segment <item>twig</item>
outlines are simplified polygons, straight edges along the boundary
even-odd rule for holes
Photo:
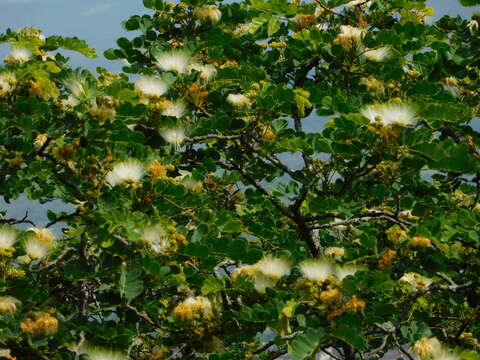
[[[179,354],[181,355],[183,351],[187,348],[187,344],[183,344],[178,350],[174,352],[168,357],[164,360],[172,360],[176,358]]]
[[[266,350],[275,344],[275,339],[273,339],[263,344],[255,349],[251,352],[253,354],[257,354],[262,352]],[[281,337],[281,340],[287,341],[292,339],[303,333],[303,331],[298,331],[291,334]]]
[[[405,355],[407,356],[409,360],[415,360],[412,355],[401,346],[395,333],[393,333],[393,336],[395,341],[397,345],[399,350]]]
[[[129,304],[127,304],[126,307],[133,311],[139,316],[146,320],[149,323],[153,325],[155,325],[155,323],[148,315],[145,311],[141,311],[141,312],[136,308],[133,306]]]
[[[22,219],[8,218],[4,219],[0,219],[0,224],[8,224],[12,225],[16,224],[27,223],[35,227],[36,227],[36,224],[32,221],[27,219],[28,217],[28,210],[27,210],[24,217]]]
[[[50,227],[59,222],[62,222],[71,218],[79,215],[80,213],[80,211],[78,210],[73,213],[63,215],[51,221],[45,226],[46,228]]]
[[[67,247],[62,251],[56,259],[34,270],[38,272],[39,272],[47,269],[55,265],[59,262],[69,253],[77,249],[71,247]]]
[[[222,140],[233,140],[242,138],[243,135],[236,135],[226,136],[222,135],[208,134],[209,135],[204,135],[191,138],[187,138],[183,140],[188,143],[193,143],[205,140],[213,139]]]
[[[348,225],[360,222],[373,221],[373,220],[382,219],[387,220],[398,225],[403,229],[406,230],[408,229],[407,225],[412,225],[405,221],[395,218],[395,215],[393,214],[382,212],[371,212],[352,218],[348,220],[340,221],[335,221],[325,224],[317,225],[310,228],[313,229],[323,229],[337,226]],[[306,221],[311,221],[310,218]]]

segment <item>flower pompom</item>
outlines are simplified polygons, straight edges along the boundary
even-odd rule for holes
[[[143,164],[139,161],[135,159],[131,159],[115,164],[112,170],[108,172],[105,178],[108,184],[113,187],[119,185],[125,185],[139,183],[142,179],[144,175],[144,168]]]
[[[31,233],[26,239],[23,245],[26,253],[30,259],[35,260],[39,260],[45,257],[54,247],[55,236],[51,230],[46,228],[31,228],[28,229]]]
[[[282,277],[290,274],[290,267],[287,261],[283,259],[279,258],[269,257],[265,257],[255,264],[255,269],[259,272],[265,277],[273,280],[277,280]]]
[[[155,56],[156,60],[156,64],[160,70],[164,71],[168,71],[175,72],[178,74],[183,74],[187,72],[187,68],[189,64],[190,60],[190,56],[184,51],[180,50],[172,50],[163,52]]]
[[[207,298],[202,296],[198,296],[194,297],[190,296],[185,299],[185,300],[175,307],[173,311],[173,316],[181,320],[187,321],[189,320],[200,319],[207,320],[211,318],[213,313],[213,307],[211,301]]]
[[[388,103],[386,104],[377,104],[369,105],[362,109],[361,114],[372,122],[381,122],[384,126],[395,124],[404,125],[410,125],[414,124],[417,118],[416,114],[414,110],[410,105],[402,103]]]
[[[340,32],[334,41],[337,44],[344,46],[349,46],[353,44],[360,44],[365,31],[362,29],[348,25],[342,25],[340,28]]]
[[[14,74],[8,73],[3,73],[1,74],[0,75],[0,95],[5,94],[7,94],[14,90],[17,80]]]
[[[430,357],[436,354],[439,354],[442,350],[442,345],[438,339],[434,337],[435,338],[427,338],[423,337],[415,342],[411,350],[421,357]]]
[[[227,97],[227,101],[234,106],[239,107],[245,107],[250,105],[251,101],[248,97],[242,94],[229,94]]]
[[[16,63],[23,63],[28,61],[32,56],[32,51],[25,47],[16,46],[12,46],[10,50],[10,53],[8,59]]]
[[[176,148],[178,148],[183,141],[184,141],[186,137],[184,129],[180,128],[169,128],[171,129],[166,129],[162,131],[161,130],[161,135],[168,144],[172,145]]]
[[[321,259],[312,259],[310,260],[306,260],[301,263],[299,267],[304,277],[311,281],[318,282],[320,283],[326,281],[328,277],[332,276],[334,272],[332,266],[328,261]]]
[[[335,275],[337,279],[341,281],[348,276],[353,275],[358,271],[363,269],[361,267],[354,265],[347,265],[343,266],[339,266],[335,268]]]
[[[174,102],[169,102],[165,109],[162,111],[162,115],[165,116],[169,116],[174,117],[178,119],[182,117],[184,114],[186,110],[185,104],[182,100],[178,100]]]
[[[390,55],[390,48],[386,47],[382,47],[377,49],[368,50],[363,54],[367,60],[374,62],[379,62],[383,61],[389,57]]]
[[[135,83],[135,88],[137,92],[144,96],[148,97],[155,98],[159,97],[163,95],[168,91],[169,87],[167,83],[161,79],[157,77],[149,76],[141,76]]]
[[[5,226],[1,226],[3,227],[0,227],[0,249],[8,249],[13,247],[15,243],[17,238],[17,234],[16,230],[10,227]]]
[[[340,247],[329,247],[324,250],[324,254],[327,256],[336,257],[340,257],[344,256],[345,252],[345,249]]]
[[[16,312],[17,310],[17,306],[22,303],[17,299],[11,296],[0,296],[0,314],[12,314]]]
[[[203,6],[195,8],[193,14],[196,19],[201,23],[211,22],[211,23],[215,24],[219,22],[221,18],[222,14],[221,12],[216,5],[203,5]]]
[[[411,272],[407,273],[405,273],[400,279],[399,278],[400,282],[405,282],[409,284],[410,284],[412,290],[422,290],[426,288],[432,284],[432,280],[421,275],[417,273]]]
[[[188,66],[188,70],[190,71],[194,70],[200,73],[200,79],[207,81],[211,80],[216,75],[217,71],[214,65],[208,64],[193,63]]]

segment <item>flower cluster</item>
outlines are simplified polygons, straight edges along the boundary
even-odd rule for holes
[[[418,355],[422,360],[459,360],[460,358],[453,353],[453,352],[443,345],[442,345],[438,339],[434,337],[430,338],[423,337],[415,342],[411,349],[414,353]]]
[[[17,306],[21,304],[20,300],[17,299],[11,296],[1,296],[0,299],[0,314],[12,314],[16,312],[17,310]]]
[[[369,105],[362,109],[361,114],[372,122],[380,122],[385,126],[394,124],[403,125],[413,125],[417,118],[416,114],[414,110],[410,105],[402,103],[388,103],[384,104],[379,104]]]
[[[359,266],[353,265],[335,266],[329,261],[325,259],[310,259],[302,262],[299,266],[302,273],[305,278],[313,282],[322,283],[328,280],[332,280],[336,278],[341,281],[348,276],[353,275],[358,271],[363,269]]]
[[[432,280],[414,272],[408,272],[410,273],[406,273],[399,279],[401,282],[405,282],[409,284],[411,288],[411,290],[422,290],[431,285],[432,284]]]
[[[221,19],[222,14],[220,10],[214,5],[203,5],[203,6],[195,8],[193,14],[196,19],[201,23],[203,23],[210,22],[214,24],[218,23]]]
[[[352,45],[360,45],[365,32],[364,30],[359,28],[348,25],[342,25],[340,28],[340,32],[334,41],[336,44],[341,45],[345,47]]]
[[[58,319],[54,317],[49,313],[36,313],[26,319],[20,323],[20,327],[22,331],[36,337],[48,336],[53,335],[58,332],[59,323]]]
[[[253,279],[255,290],[260,293],[265,293],[267,287],[274,287],[280,278],[290,274],[290,266],[286,260],[269,256],[262,259],[255,264],[251,265],[247,265],[237,268],[232,275],[234,281],[238,275],[242,274]]]
[[[141,232],[142,241],[150,247],[152,251],[158,254],[163,255],[167,255],[171,253],[176,251],[176,250],[180,244],[186,244],[187,240],[185,236],[177,231],[173,225],[165,225],[161,223],[160,223],[144,228]]]
[[[144,175],[144,168],[143,164],[139,161],[135,159],[130,159],[125,161],[120,162],[114,165],[113,169],[107,173],[105,179],[108,184],[112,187],[119,185],[126,185],[139,183],[142,179]]]
[[[173,311],[173,316],[178,319],[184,321],[201,320],[205,320],[207,321],[211,319],[213,315],[213,309],[211,301],[207,298],[202,296],[198,296],[194,297],[188,297],[182,302],[175,307]]]
[[[17,234],[16,230],[10,227],[6,226],[2,226],[1,228],[0,226],[0,249],[3,250],[8,250],[12,249],[13,251],[13,247],[17,239]]]
[[[24,248],[26,253],[30,259],[35,260],[39,260],[47,256],[50,251],[53,250],[54,246],[55,237],[51,230],[46,228],[30,228],[29,231],[31,232],[27,237],[24,243]]]

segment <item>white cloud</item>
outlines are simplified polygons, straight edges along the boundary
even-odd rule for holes
[[[90,16],[99,14],[108,10],[113,7],[113,4],[111,3],[102,3],[88,9],[81,14],[85,16]],[[9,1],[16,1],[14,0],[6,0]],[[23,1],[30,1],[28,0],[20,0]],[[4,1],[2,0],[0,0],[0,1]]]

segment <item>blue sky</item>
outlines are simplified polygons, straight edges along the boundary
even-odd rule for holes
[[[46,35],[76,36],[88,41],[90,45],[96,48],[101,58],[94,60],[88,60],[76,55],[71,58],[74,65],[93,69],[97,66],[107,66],[116,71],[120,70],[122,64],[118,62],[114,63],[108,62],[103,59],[103,51],[114,46],[117,38],[121,36],[131,36],[121,28],[121,22],[134,14],[142,14],[149,10],[144,8],[141,0],[0,0],[0,32],[8,28],[17,29],[28,25],[43,29]],[[448,14],[453,15],[460,14],[466,17],[470,16],[473,10],[480,10],[480,7],[472,8],[463,8],[458,4],[458,0],[428,0],[428,5],[434,7],[437,11],[437,16]],[[1,55],[6,51],[4,46],[0,47]]]

